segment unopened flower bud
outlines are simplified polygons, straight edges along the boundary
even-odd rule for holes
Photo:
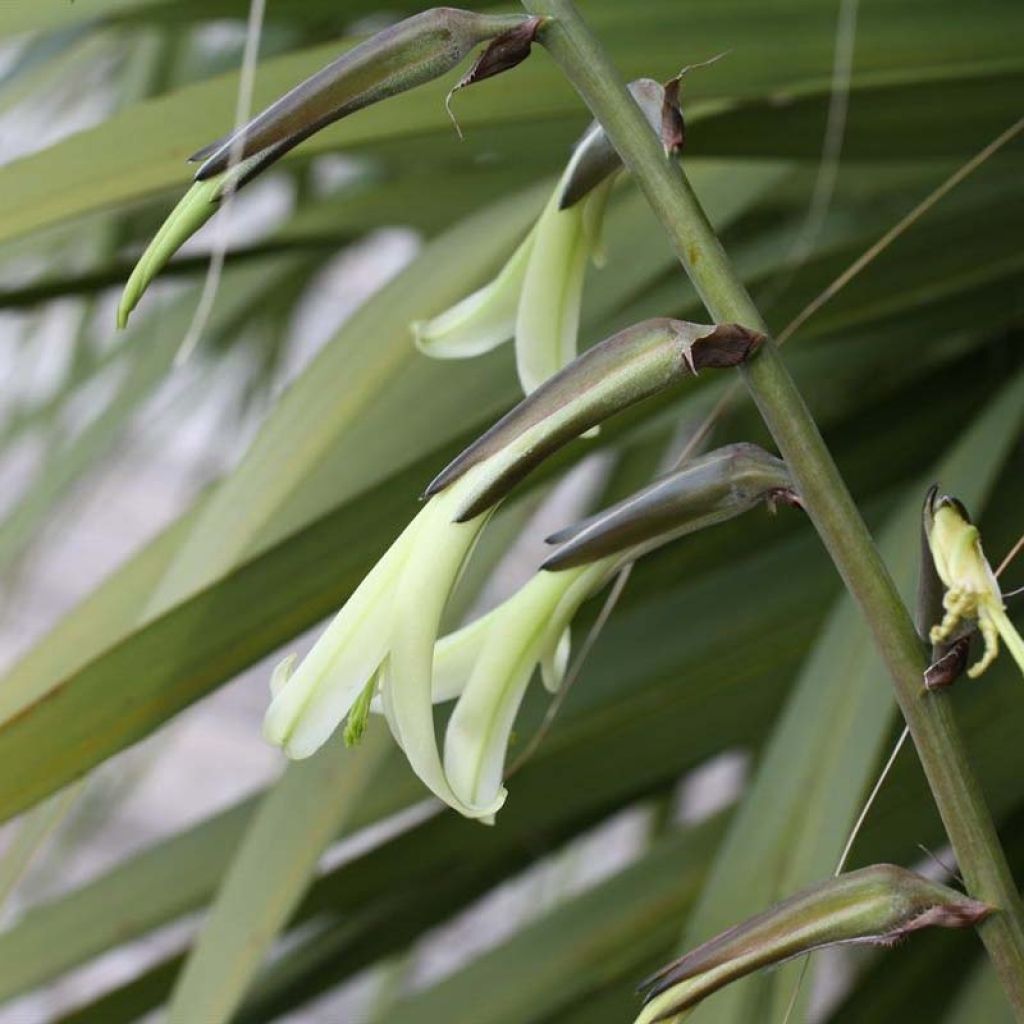
[[[195,183],[158,232],[128,280],[118,311],[118,326],[123,327],[148,285],[181,245],[214,214],[227,191],[237,191],[306,139],[328,125],[374,103],[423,84],[450,71],[480,43],[490,40],[496,44],[487,50],[470,73],[473,82],[514,66],[526,57],[543,19],[518,15],[489,15],[445,7],[428,10],[387,28],[359,44],[285,95],[240,129],[200,149],[189,158],[193,162],[202,161]]]
[[[527,397],[444,469],[427,488],[427,496],[438,494],[473,467],[487,461],[488,471],[478,475],[474,498],[457,513],[460,521],[471,519],[501,499],[520,480],[557,449],[614,414],[703,369],[733,367],[747,360],[760,346],[763,335],[734,324],[710,326],[663,318],[641,322],[594,346]]]
[[[419,13],[379,32],[353,48],[286,94],[238,131],[198,151],[190,160],[203,162],[195,177],[200,181],[224,171],[231,159],[246,158],[293,139],[293,146],[328,125],[370,105],[433,80],[453,69],[479,44],[514,32],[516,58],[477,73],[478,79],[511,67],[523,60],[542,19],[517,15],[488,15],[444,6]]]
[[[991,913],[991,907],[895,865],[876,865],[840,876],[806,890],[708,941],[655,974],[641,986],[647,1001],[635,1024],[678,1021],[685,1012],[722,987],[755,971],[826,946],[853,943],[890,945],[912,932],[927,927],[961,928],[974,926]]]
[[[546,539],[559,548],[544,562],[545,570],[562,570],[627,550],[636,557],[671,540],[738,516],[763,502],[799,503],[784,461],[749,442],[729,445],[687,462],[684,466],[613,506]]]

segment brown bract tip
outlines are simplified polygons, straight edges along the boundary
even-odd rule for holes
[[[736,324],[720,324],[709,334],[696,340],[690,349],[688,362],[695,373],[703,369],[720,369],[734,367],[746,361],[754,355],[766,339],[764,334]]]
[[[674,154],[680,152],[684,146],[686,130],[684,117],[681,108],[680,99],[681,77],[675,77],[664,85],[664,99],[662,107],[661,134],[662,143],[667,154]]]
[[[805,506],[798,492],[791,488],[780,488],[769,492],[765,500],[770,511],[774,514],[778,506],[782,506],[804,510]]]
[[[938,903],[928,908],[908,921],[898,929],[885,938],[891,941],[897,941],[909,933],[929,927],[958,928],[973,927],[986,919],[994,912],[994,908],[980,901],[964,897],[952,902]]]
[[[924,685],[929,691],[945,689],[952,685],[966,671],[970,642],[970,636],[964,636],[955,641],[948,650],[927,667],[924,673]]]
[[[453,88],[452,94],[472,84],[514,68],[529,56],[532,44],[546,19],[536,16],[524,20],[522,23],[497,36],[484,50],[466,73]]]

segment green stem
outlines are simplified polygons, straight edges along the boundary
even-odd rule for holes
[[[744,380],[792,473],[808,513],[851,594],[862,609],[893,680],[896,695],[969,890],[975,897],[1001,909],[978,928],[1018,1020],[1024,1024],[1024,910],[982,792],[972,769],[947,696],[923,690],[924,653],[908,613],[804,401],[772,341],[742,371]],[[664,227],[686,271],[714,319],[766,331],[763,320],[733,268],[677,161],[668,158],[603,48],[582,19],[572,0],[523,0],[528,12],[550,17],[540,38],[603,127]]]

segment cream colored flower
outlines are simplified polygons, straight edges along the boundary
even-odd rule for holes
[[[372,705],[381,710],[414,771],[435,795],[466,816],[490,821],[505,799],[501,778],[510,729],[529,680],[538,664],[550,687],[558,684],[568,653],[567,627],[582,601],[601,585],[626,553],[558,571],[542,571],[503,606],[438,644],[441,618],[465,562],[492,509],[529,470],[562,445],[627,406],[705,368],[733,367],[756,352],[762,337],[735,325],[705,326],[661,319],[640,323],[600,343],[509,414],[456,459],[431,483],[426,504],[358,587],[299,666],[286,658],[272,675],[272,701],[263,724],[267,738],[295,759],[311,756],[347,718],[346,739],[356,741]],[[460,696],[448,727],[443,761],[436,741],[433,700],[451,694]]]
[[[449,678],[453,688],[461,682],[461,691],[447,727],[444,744],[444,767],[450,785],[463,801],[476,806],[504,802],[505,790],[502,782],[506,753],[515,718],[532,677],[537,669],[547,689],[557,691],[565,675],[570,652],[570,624],[582,603],[605,584],[615,568],[616,560],[605,559],[597,563],[563,572],[539,571],[525,586],[481,621],[465,628],[472,632],[476,651],[461,680]],[[459,644],[458,632],[447,642]]]
[[[439,315],[412,325],[415,342],[424,354],[441,359],[466,358],[479,355],[514,337],[518,377],[525,394],[531,392],[575,358],[587,259],[601,265],[605,259],[600,236],[613,181],[622,168],[619,157],[599,124],[594,122],[581,137],[558,183],[530,233],[491,282]],[[676,100],[663,83],[641,78],[628,86],[653,128],[661,134],[668,153],[681,146],[681,130],[674,119],[678,112]]]
[[[441,617],[464,562],[489,514],[483,513],[466,522],[456,522],[456,511],[475,482],[473,473],[429,501],[355,591],[303,661],[292,671],[293,659],[282,662],[272,681],[273,698],[265,718],[264,735],[294,759],[309,757],[332,735],[370,685],[379,695],[392,732],[419,778],[440,798],[468,817],[491,817],[500,806],[500,800],[481,805],[461,800],[447,783],[435,737],[432,701],[433,655]]]
[[[431,320],[412,324],[417,347],[428,356],[445,359],[479,356],[514,337],[518,375],[524,393],[529,393],[575,358],[586,263],[590,259],[601,260],[599,233],[612,180],[602,183],[578,203],[566,209],[560,209],[561,196],[572,168],[570,164],[531,231],[493,281]]]
[[[970,521],[961,505],[948,496],[933,502],[927,532],[928,543],[937,574],[946,589],[943,598],[944,618],[930,630],[930,642],[937,644],[950,639],[964,620],[975,622],[984,642],[984,652],[981,659],[967,671],[968,677],[977,678],[998,657],[1000,636],[1023,673],[1024,671],[1024,641],[1007,616],[999,584],[983,552],[979,531]]]

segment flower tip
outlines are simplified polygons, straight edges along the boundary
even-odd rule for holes
[[[487,805],[474,811],[474,819],[482,824],[489,826],[495,826],[497,813],[504,807],[508,794],[506,787],[502,786],[493,801]]]
[[[212,155],[223,147],[232,137],[234,133],[230,133],[221,137],[195,151],[186,160],[187,164],[205,163]],[[199,177],[202,173],[202,168],[196,171],[196,180],[203,180]]]
[[[275,667],[271,675],[269,685],[272,696],[275,697],[279,694],[292,676],[297,658],[297,654],[291,653],[281,660]]]
[[[323,744],[319,739],[312,741],[303,738],[297,733],[286,737],[284,742],[278,743],[289,760],[296,761],[306,760],[318,751]]]
[[[273,746],[284,748],[287,742],[291,722],[286,722],[281,714],[275,711],[275,703],[273,702],[264,717],[262,731],[265,740]]]
[[[547,572],[559,572],[574,568],[578,564],[573,556],[573,552],[564,550],[558,550],[547,557],[540,565],[540,570]]]
[[[692,370],[696,373],[703,369],[724,369],[738,366],[755,356],[766,340],[766,334],[736,323],[718,324],[712,331],[694,341],[690,356]]]
[[[193,184],[167,218],[142,255],[126,282],[117,313],[117,324],[122,330],[126,325],[129,317],[152,282],[186,241],[216,213],[219,207],[221,180]]]
[[[263,735],[268,742],[276,746],[287,748],[296,726],[296,715],[293,701],[289,695],[287,684],[292,677],[298,657],[294,652],[280,660],[271,674],[269,686],[272,697],[271,702],[264,716],[263,727]],[[288,756],[293,756],[287,749]]]
[[[557,550],[550,553],[540,565],[540,571],[551,572],[558,572],[573,568],[580,564],[577,560],[575,546],[568,544],[575,534],[574,528],[570,527],[555,534],[545,540],[545,544],[558,545]]]
[[[560,633],[556,642],[542,657],[540,663],[540,670],[542,683],[547,691],[554,694],[560,690],[568,670],[572,647],[571,634],[571,628],[567,627]]]

